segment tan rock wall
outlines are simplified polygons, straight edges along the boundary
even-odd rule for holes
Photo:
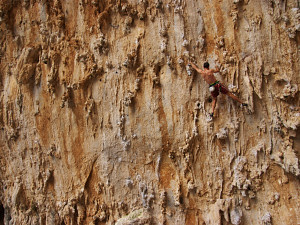
[[[299,162],[300,150],[299,73],[300,9],[297,0],[226,0],[222,1],[146,0],[77,0],[73,1],[19,0],[1,0],[0,5],[0,90],[0,139],[0,224],[214,224],[299,224]],[[219,95],[214,121],[208,119],[211,108],[208,84],[187,64],[193,60],[200,68],[206,60],[213,66],[221,66],[221,72],[215,75],[235,94],[250,105],[246,108],[223,95]]]

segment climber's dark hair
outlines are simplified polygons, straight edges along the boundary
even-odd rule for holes
[[[210,69],[209,68],[209,63],[207,62],[204,63],[204,68]]]

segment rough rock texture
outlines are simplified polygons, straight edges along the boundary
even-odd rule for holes
[[[0,134],[0,224],[162,224],[275,224],[300,224],[299,186],[300,129],[299,92],[300,71],[299,52],[300,13],[298,0],[189,0],[72,0],[0,0],[0,7]],[[220,64],[222,70],[216,76],[250,106],[244,109],[225,96],[219,96],[214,121],[208,119],[211,106],[208,85],[188,66],[188,61],[195,61],[200,67],[207,59],[213,67]]]

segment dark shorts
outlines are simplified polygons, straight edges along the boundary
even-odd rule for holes
[[[217,83],[219,84],[214,85],[215,89],[212,93],[211,91],[211,94],[215,99],[219,94],[220,91],[222,94],[227,94],[229,92],[227,88],[223,85],[221,83]]]

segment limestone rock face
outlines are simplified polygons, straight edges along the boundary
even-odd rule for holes
[[[185,224],[189,225],[248,224],[299,224],[300,129],[299,92],[300,71],[299,52],[300,13],[298,0],[196,0],[192,1],[176,0],[53,0],[1,0],[0,5],[0,178],[0,224],[71,224]],[[209,116],[211,109],[211,95],[203,78],[188,64],[191,60],[201,68],[206,60],[213,68],[220,65],[220,72],[214,75],[249,106],[243,107],[225,95],[219,96],[213,121]]]

